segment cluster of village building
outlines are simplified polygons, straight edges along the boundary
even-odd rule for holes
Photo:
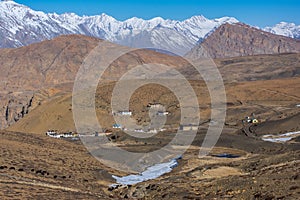
[[[55,138],[79,138],[79,135],[78,134],[74,132],[70,132],[60,133],[56,130],[48,130],[46,133],[47,136]]]
[[[80,135],[78,133],[72,132],[59,133],[57,130],[48,130],[46,133],[47,136],[55,138],[72,138],[74,139],[79,138]],[[147,107],[154,109],[157,109],[156,115],[161,116],[166,116],[170,114],[168,111],[164,111],[158,110],[164,107],[160,104],[149,104]],[[152,128],[154,129],[143,130],[145,129],[135,129],[130,131],[132,131],[140,133],[157,133],[159,132],[168,130],[168,128],[164,128],[158,129]],[[198,130],[198,125],[195,125],[190,124],[186,125],[180,125],[179,130],[186,131],[193,131]],[[128,110],[129,111],[125,110],[126,111],[121,111],[113,112],[111,113],[115,116],[132,116],[132,111]],[[128,129],[121,124],[114,123],[112,126],[113,129],[118,129],[126,131]],[[99,134],[97,133],[93,136],[98,136]]]

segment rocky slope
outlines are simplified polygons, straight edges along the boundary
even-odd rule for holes
[[[36,44],[26,47],[14,49],[4,49],[0,50],[0,68],[1,72],[0,77],[0,94],[1,98],[0,103],[0,128],[4,128],[8,125],[15,123],[43,100],[49,98],[52,92],[50,89],[56,85],[71,82],[74,78],[78,68],[82,62],[86,54],[96,45],[98,40],[96,39],[86,37],[82,38],[74,36],[71,36],[63,39],[59,38],[54,41],[46,41],[40,44]],[[42,91],[45,87],[46,91]]]
[[[198,45],[189,52],[186,56],[193,58],[201,57],[203,54],[207,53],[213,58],[224,58],[229,57],[244,56],[264,54],[276,54],[283,53],[300,52],[300,40],[298,40],[282,36],[276,35],[266,32],[260,30],[241,23],[235,24],[225,24],[221,26],[215,31],[209,35],[207,37],[202,43]]]

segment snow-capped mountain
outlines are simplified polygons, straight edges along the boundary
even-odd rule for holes
[[[300,25],[298,25],[298,26],[293,23],[282,22],[272,27],[266,27],[262,30],[273,33],[274,34],[285,36],[297,39],[300,39]]]
[[[144,20],[139,18],[132,18],[125,21],[119,21],[110,16],[104,14],[93,16],[79,16],[73,13],[68,13],[59,15],[54,13],[47,14],[39,11],[35,11],[26,6],[17,3],[13,1],[0,1],[0,47],[5,48],[22,46],[48,39],[64,34],[82,34],[107,40],[124,45],[141,48],[153,48],[166,50],[178,54],[182,55],[188,51],[209,32],[214,29],[225,23],[234,23],[238,22],[235,18],[227,17],[211,20],[208,19],[203,16],[195,16],[183,21],[170,20],[166,20],[159,17],[148,20]]]
[[[210,20],[202,16],[194,16],[183,21],[165,19],[158,17],[148,20],[146,20],[134,17],[125,21],[119,21],[110,16],[104,14],[93,16],[79,16],[73,13],[67,13],[59,15],[55,13],[46,13],[39,11],[35,11],[26,6],[22,5],[10,0],[0,0],[0,48],[7,48],[24,46],[33,43],[38,42],[61,35],[70,34],[81,34],[99,38],[123,45],[140,48],[150,48],[166,50],[176,54],[183,55],[215,30],[223,24],[227,23],[232,24],[239,21],[232,17],[224,17],[217,19]],[[267,27],[262,30],[277,34],[295,38],[300,38],[300,27],[292,23],[285,23],[283,22],[273,27]]]

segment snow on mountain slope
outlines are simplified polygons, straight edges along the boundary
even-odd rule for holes
[[[136,17],[123,21],[119,21],[110,16],[104,14],[93,16],[79,16],[73,13],[67,13],[59,15],[54,13],[47,14],[39,11],[35,11],[26,6],[17,3],[13,1],[3,0],[0,3],[0,48],[9,48],[22,46],[48,39],[61,35],[68,34],[82,34],[108,40],[112,42],[133,47],[142,48],[150,48],[166,50],[176,54],[183,55],[196,45],[198,42],[203,40],[206,35],[211,33],[223,24],[227,23],[231,24],[239,22],[235,18],[229,17],[225,17],[211,20],[201,16],[194,16],[183,21],[165,19],[158,17],[148,20],[144,20]],[[273,27],[266,27],[263,30],[276,34],[296,38],[300,38],[300,26],[296,26],[295,24],[282,22]]]
[[[298,25],[298,26],[293,23],[282,22],[272,27],[266,27],[262,30],[273,33],[274,34],[285,36],[293,38],[300,39],[300,25]]]
[[[225,17],[218,19],[210,20],[202,16],[195,16],[183,21],[167,20],[158,17],[148,20],[144,20],[136,17],[123,21],[119,21],[110,16],[104,14],[93,16],[79,16],[73,13],[68,13],[59,15],[54,13],[47,14],[39,11],[35,11],[26,6],[17,3],[13,1],[0,1],[0,39],[1,37],[0,47],[5,48],[18,47],[48,39],[64,34],[82,34],[108,40],[112,42],[135,47],[146,47],[167,50],[182,55],[188,51],[201,39],[209,32],[219,26],[225,23],[234,23],[238,22],[235,18]]]

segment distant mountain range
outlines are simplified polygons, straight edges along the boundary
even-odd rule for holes
[[[225,17],[211,20],[201,16],[194,16],[183,21],[169,20],[165,20],[159,17],[149,20],[145,20],[137,18],[132,18],[125,21],[119,21],[110,16],[104,14],[93,16],[79,16],[73,13],[68,13],[59,15],[54,13],[48,14],[39,11],[35,11],[26,6],[17,3],[13,1],[0,1],[0,48],[8,48],[24,46],[30,44],[53,38],[60,35],[69,34],[81,34],[95,37],[107,40],[118,44],[141,48],[149,48],[166,50],[177,54],[182,55],[186,53],[205,38],[209,34],[215,30],[220,26],[227,23],[231,24],[238,23],[238,20],[232,17]],[[273,33],[294,38],[300,38],[300,27],[293,24],[281,23],[272,27],[267,27],[262,29]]]

